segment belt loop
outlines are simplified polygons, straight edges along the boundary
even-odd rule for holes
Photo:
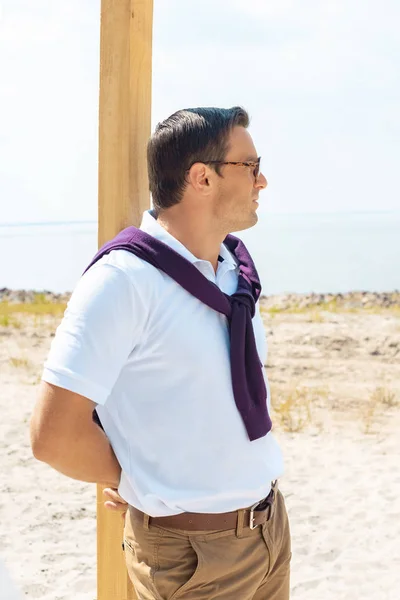
[[[274,493],[273,498],[272,505],[271,503],[269,513],[268,517],[268,521],[271,520],[275,512],[277,502],[278,486],[278,479],[273,482],[272,488]]]
[[[148,531],[149,529],[149,522],[150,516],[145,513],[144,512],[143,525],[144,529]]]
[[[273,493],[272,504],[272,508],[275,504],[277,499],[277,494],[279,490],[278,485],[278,480],[276,480],[272,482],[271,487]],[[272,516],[272,511],[271,513],[271,518]]]
[[[237,517],[236,536],[238,538],[242,537],[244,522],[244,516],[246,511],[242,509],[241,509],[237,511]]]

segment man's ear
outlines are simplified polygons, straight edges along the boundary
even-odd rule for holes
[[[187,180],[190,185],[199,193],[208,193],[210,187],[209,172],[209,168],[203,163],[198,162],[192,165],[187,175]]]

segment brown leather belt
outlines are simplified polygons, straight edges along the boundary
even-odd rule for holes
[[[143,522],[147,520],[148,525],[152,525],[169,528],[189,531],[218,530],[225,530],[237,528],[240,512],[244,513],[243,518],[243,527],[248,527],[253,530],[258,526],[263,524],[271,518],[273,511],[277,488],[277,482],[275,481],[268,496],[251,507],[230,512],[222,513],[190,513],[186,512],[175,515],[162,517],[149,517],[131,505],[129,508],[130,514]]]

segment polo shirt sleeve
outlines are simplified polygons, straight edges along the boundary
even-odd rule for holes
[[[97,404],[104,405],[123,367],[142,334],[145,307],[130,277],[120,268],[107,262],[94,265],[79,281],[72,295],[61,323],[57,329],[44,370],[42,379],[47,382],[89,398]]]

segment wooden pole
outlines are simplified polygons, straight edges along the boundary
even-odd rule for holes
[[[100,246],[128,225],[138,225],[143,211],[150,207],[146,160],[146,148],[151,126],[151,89],[153,0],[101,0],[99,129],[99,217],[98,240]],[[123,523],[120,514],[104,509],[103,487],[97,485],[97,600],[134,600],[136,596],[127,574],[122,547]]]

